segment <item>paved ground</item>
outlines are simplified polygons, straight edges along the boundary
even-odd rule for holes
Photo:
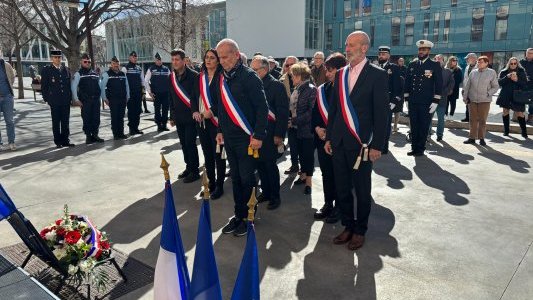
[[[314,179],[313,194],[305,197],[301,187],[292,187],[293,177],[282,176],[282,206],[274,212],[260,208],[256,227],[260,261],[261,293],[263,299],[533,299],[533,205],[531,191],[533,156],[533,142],[524,140],[517,135],[502,137],[500,133],[487,135],[488,148],[462,144],[467,132],[463,130],[445,131],[445,142],[429,144],[428,156],[414,159],[406,156],[405,126],[399,132],[391,138],[391,153],[376,163],[373,178],[373,204],[366,246],[354,253],[331,243],[331,238],[342,230],[339,224],[331,225],[313,221],[312,214],[323,202],[319,168]],[[51,140],[51,123],[47,106],[28,100],[17,100],[16,109],[17,142],[20,150],[0,153],[0,180],[23,213],[39,228],[60,215],[64,203],[68,203],[72,211],[86,214],[110,234],[115,247],[150,265],[155,266],[159,245],[163,203],[163,182],[159,152],[165,152],[170,163],[175,201],[188,262],[191,273],[200,203],[198,196],[201,183],[185,184],[175,179],[184,166],[175,131],[157,134],[150,115],[143,115],[142,127],[146,135],[119,142],[111,141],[108,110],[102,113],[102,135],[107,141],[102,145],[84,145],[78,108],[72,108],[71,124],[72,140],[79,145],[72,149],[55,149]],[[211,203],[215,247],[224,298],[229,300],[241,258],[245,239],[221,234],[221,229],[232,213],[231,181],[227,180],[225,197]],[[0,222],[0,247],[21,242],[6,222]],[[128,295],[125,299],[153,299],[152,285]],[[285,157],[279,164],[282,171],[289,166]],[[0,121],[0,129],[5,135],[5,125]]]

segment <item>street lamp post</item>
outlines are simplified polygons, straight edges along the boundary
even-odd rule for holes
[[[89,54],[91,61],[91,68],[94,69],[95,65],[92,41],[91,26],[90,20],[89,19],[90,15],[89,6],[89,0],[86,2],[79,1],[75,0],[56,0],[53,2],[57,5],[63,6],[71,8],[78,8],[81,3],[84,7],[85,13],[85,22],[87,33],[87,45]]]

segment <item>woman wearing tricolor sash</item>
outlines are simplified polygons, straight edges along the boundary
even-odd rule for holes
[[[339,218],[339,214],[338,205],[334,207],[334,202],[337,198],[333,168],[332,157],[326,153],[324,148],[326,137],[326,131],[329,114],[329,108],[333,100],[333,91],[335,87],[335,75],[338,70],[346,66],[346,59],[343,54],[337,52],[330,55],[325,62],[327,82],[318,87],[318,93],[317,102],[313,110],[312,126],[314,129],[314,140],[317,152],[318,159],[322,175],[323,190],[324,196],[324,206],[314,213],[314,218],[318,220],[323,220],[327,223],[336,223]]]
[[[215,49],[209,49],[204,53],[202,68],[199,77],[200,96],[199,101],[199,111],[203,120],[199,123],[198,130],[199,137],[204,157],[206,173],[209,180],[209,185],[210,197],[214,200],[220,198],[224,192],[223,188],[226,169],[226,161],[222,157],[222,151],[221,146],[217,147],[216,140],[216,135],[218,131],[218,120],[219,84],[218,80],[220,76],[221,68],[219,62],[218,55]]]

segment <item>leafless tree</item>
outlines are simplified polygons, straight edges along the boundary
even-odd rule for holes
[[[24,24],[44,41],[56,48],[62,50],[68,61],[70,67],[72,71],[77,70],[79,66],[80,46],[87,37],[87,22],[84,7],[87,6],[89,11],[88,23],[94,28],[98,27],[108,20],[118,17],[125,12],[137,11],[145,8],[149,6],[148,1],[138,0],[87,0],[87,4],[73,8],[66,7],[58,5],[58,2],[79,2],[71,0],[0,0],[0,3],[9,5],[14,12],[16,12]],[[46,31],[40,31],[36,24],[44,24]],[[29,7],[32,12],[29,16],[24,7]]]

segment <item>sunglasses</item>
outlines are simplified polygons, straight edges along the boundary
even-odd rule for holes
[[[82,61],[82,63],[90,63],[90,61],[89,60],[86,60]]]
[[[517,65],[517,63],[510,63],[510,65]]]

